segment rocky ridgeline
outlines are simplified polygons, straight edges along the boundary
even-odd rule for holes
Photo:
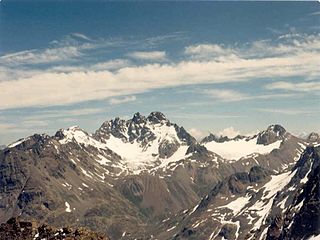
[[[74,228],[66,227],[60,229],[51,227],[45,224],[38,226],[37,222],[21,221],[17,218],[10,218],[7,222],[0,225],[0,239],[11,240],[38,240],[42,239],[51,240],[97,240],[109,240],[109,238],[104,235],[94,232],[82,227],[78,228]]]
[[[319,150],[305,151],[308,145],[318,147],[318,135],[312,134],[308,140],[295,137],[279,125],[273,125],[253,136],[238,136],[234,138],[218,137],[211,134],[201,142],[196,141],[183,127],[169,121],[162,113],[154,112],[147,116],[136,113],[129,121],[118,118],[104,122],[95,133],[90,134],[78,127],[59,130],[54,136],[36,134],[19,140],[0,151],[0,222],[8,222],[1,225],[0,239],[108,239],[95,233],[103,232],[111,239],[149,239],[167,240],[172,239],[246,239],[248,232],[255,239],[259,239],[262,233],[271,237],[281,235],[289,239],[298,235],[292,230],[302,226],[308,226],[303,221],[306,215],[308,219],[318,216],[317,178],[311,176],[319,170],[310,167],[319,154]],[[33,219],[49,224],[38,227],[29,222],[23,222],[11,217],[16,216],[25,219]],[[240,157],[222,156],[224,148],[229,152],[233,149],[241,153]],[[305,236],[316,233],[312,226],[304,232],[297,230]],[[62,228],[66,226],[84,226],[94,232],[81,228]],[[296,173],[291,175],[291,170],[296,164]],[[287,179],[293,177],[292,183],[287,184]],[[241,207],[238,211],[235,206]]]

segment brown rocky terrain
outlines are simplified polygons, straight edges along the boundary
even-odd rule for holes
[[[56,228],[43,224],[39,226],[36,221],[28,222],[30,221],[22,221],[17,218],[10,218],[7,222],[0,225],[0,239],[13,240],[38,240],[42,239],[53,240],[62,240],[60,239],[69,240],[110,240],[105,234],[101,234],[91,231],[84,227],[76,228],[65,227],[61,228]]]
[[[249,211],[257,203],[256,210],[264,207],[263,202],[270,204],[276,200],[275,195],[264,197],[267,193],[264,188],[271,180],[292,172],[308,144],[317,145],[317,140],[309,141],[297,138],[278,125],[273,125],[253,137],[238,136],[234,139],[209,137],[199,143],[182,127],[170,122],[162,113],[155,112],[146,117],[138,113],[128,120],[118,118],[104,122],[94,134],[90,134],[78,127],[60,130],[53,136],[36,134],[16,142],[0,151],[0,222],[6,222],[10,218],[19,216],[26,221],[36,219],[39,224],[47,224],[56,229],[66,226],[75,229],[85,227],[91,230],[108,234],[111,239],[169,239],[176,238],[199,239],[217,236],[229,239],[245,239],[249,232],[254,237],[258,237],[269,226],[263,216]],[[242,141],[248,142],[257,139],[256,145],[266,147],[279,142],[279,146],[266,153],[253,153],[237,159],[227,159],[205,147],[205,143],[212,142],[224,143]],[[225,206],[238,199],[250,202],[241,215]],[[274,214],[278,216],[273,229],[280,225],[286,216]],[[306,172],[299,172],[299,180],[304,179]],[[302,185],[292,186],[298,192]],[[289,201],[293,204],[293,197],[288,197]],[[223,226],[217,223],[225,220]]]

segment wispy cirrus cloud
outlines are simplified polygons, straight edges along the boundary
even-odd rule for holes
[[[16,53],[10,54],[0,57],[0,62],[4,63],[5,64],[26,64],[30,65],[31,64],[48,63],[62,61],[72,58],[81,56],[79,49],[79,48],[72,46],[67,46],[69,47],[54,48],[42,50],[29,50]]]
[[[106,62],[96,63],[88,66],[60,65],[40,71],[24,69],[24,71],[18,72],[14,75],[6,74],[6,79],[0,82],[0,88],[4,89],[0,97],[0,109],[17,108],[35,106],[47,106],[71,104],[92,100],[98,100],[138,94],[154,89],[199,84],[211,84],[237,82],[244,82],[262,78],[283,78],[296,76],[315,79],[320,76],[318,69],[320,69],[320,35],[304,35],[275,45],[266,40],[257,47],[257,43],[252,43],[250,49],[229,46],[223,48],[213,47],[214,56],[204,59],[194,59],[194,54],[203,52],[203,47],[192,46],[189,50],[193,55],[189,57],[184,54],[185,59],[175,62],[168,61],[164,63],[151,59],[161,59],[166,56],[166,52],[141,52],[137,56],[151,60],[150,64],[131,65],[129,60],[111,60]],[[257,98],[231,89],[220,92],[210,92],[220,100],[230,99],[232,101]],[[318,89],[318,85],[309,81],[297,83],[301,85],[284,84],[266,86],[269,90],[299,87],[303,89]],[[259,98],[268,98],[273,94],[265,94]],[[267,54],[270,52],[279,50],[277,54]],[[244,54],[247,49],[250,54]],[[218,53],[227,49],[225,53]]]
[[[236,51],[233,49],[222,46],[224,45],[214,44],[200,44],[198,45],[193,45],[186,47],[184,52],[186,55],[190,55],[192,58],[197,59],[209,59],[215,57],[220,57],[227,56],[230,58],[234,55]]]
[[[127,59],[115,59],[107,61],[98,63],[91,66],[92,69],[99,70],[114,70],[124,68],[124,67],[128,67],[132,65],[131,61]]]
[[[124,96],[126,97],[118,98],[113,98],[109,100],[109,102],[111,105],[115,105],[120,104],[132,102],[136,101],[137,97],[136,99],[136,96]]]
[[[56,63],[73,59],[78,58],[83,55],[82,51],[93,48],[97,47],[97,43],[93,43],[88,37],[83,34],[77,33],[65,36],[62,40],[57,41],[57,40],[51,42],[48,48],[40,49],[32,49],[13,53],[0,56],[0,63],[11,66],[39,64]]]
[[[214,99],[218,101],[229,102],[242,101],[256,99],[269,99],[286,98],[296,96],[296,94],[284,94],[280,93],[272,94],[254,94],[242,93],[242,92],[230,89],[208,89],[203,91],[203,93],[209,97]]]
[[[298,92],[319,92],[320,90],[320,83],[319,81],[303,82],[295,83],[291,82],[279,81],[280,82],[276,82],[268,84],[266,86],[267,89],[275,90],[282,90]]]
[[[72,33],[71,35],[75,37],[79,38],[83,40],[90,41],[95,41],[84,34],[80,33]]]
[[[244,46],[227,46],[220,44],[203,44],[193,45],[186,47],[184,53],[191,56],[196,59],[215,59],[219,60],[243,58],[247,59],[258,58],[268,58],[280,56],[288,56],[310,51],[319,51],[320,49],[319,35],[308,35],[296,33],[287,33],[279,36],[277,40],[263,39],[265,40],[258,40],[248,43]]]
[[[208,89],[210,90],[205,90],[204,93],[210,97],[219,100],[229,102],[235,101],[239,101],[244,100],[249,98],[249,96],[238,91],[226,89]]]
[[[164,51],[136,51],[128,54],[128,56],[135,59],[142,60],[161,61],[166,60],[166,52]]]

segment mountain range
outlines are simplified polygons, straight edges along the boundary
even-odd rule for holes
[[[4,222],[13,217],[19,217],[27,221],[34,220],[54,226],[84,227],[107,234],[110,239],[240,239],[312,239],[320,236],[320,205],[319,172],[320,138],[318,133],[311,133],[306,139],[297,137],[288,132],[280,125],[272,125],[252,136],[238,136],[231,138],[210,134],[199,142],[182,127],[172,122],[159,112],[153,112],[146,116],[137,113],[129,120],[117,118],[102,123],[101,127],[91,134],[77,126],[58,130],[55,135],[37,134],[19,140],[0,150],[0,221]]]

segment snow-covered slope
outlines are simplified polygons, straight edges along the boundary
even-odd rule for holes
[[[105,141],[105,145],[114,152],[121,156],[123,164],[124,164],[130,169],[134,171],[139,170],[146,169],[150,167],[156,166],[164,162],[168,164],[168,163],[182,159],[186,157],[186,153],[188,148],[187,143],[180,140],[174,127],[175,126],[168,126],[165,124],[153,124],[147,123],[143,126],[149,129],[154,135],[154,139],[149,142],[150,143],[144,144],[136,140],[131,141],[126,141],[120,138],[111,135],[110,138]],[[159,152],[161,145],[163,145],[166,144],[169,148],[171,144],[177,148],[172,155],[168,156],[160,156],[161,154]]]
[[[254,136],[238,136],[234,138],[230,139],[222,136],[218,137],[212,134],[211,134],[202,141],[203,145],[209,150],[218,154],[224,158],[228,160],[238,160],[253,154],[269,154],[272,150],[280,148],[280,146],[285,137],[286,132],[284,128],[279,125],[270,125],[267,130],[263,131],[258,134]]]
[[[147,118],[137,113],[129,120],[121,120],[118,118],[106,122],[98,129],[94,135],[90,135],[78,127],[72,127],[65,130],[61,130],[55,135],[59,137],[59,144],[76,143],[81,146],[86,147],[92,147],[96,149],[98,161],[104,164],[111,165],[116,168],[121,168],[122,171],[138,174],[142,171],[160,168],[164,168],[171,163],[186,158],[188,148],[195,140],[183,128],[179,127],[175,124],[170,123],[163,114],[156,112],[152,112]],[[121,157],[119,163],[114,164],[113,159],[114,155]]]
[[[271,144],[267,145],[265,145],[257,144],[257,137],[249,140],[245,139],[236,139],[228,141],[222,142],[214,142],[216,141],[209,142],[203,145],[207,148],[207,149],[218,154],[224,158],[226,159],[233,160],[238,160],[243,157],[245,157],[254,153],[262,154],[266,154],[271,152],[274,148],[275,149],[279,148],[282,141],[283,140],[279,140]]]

